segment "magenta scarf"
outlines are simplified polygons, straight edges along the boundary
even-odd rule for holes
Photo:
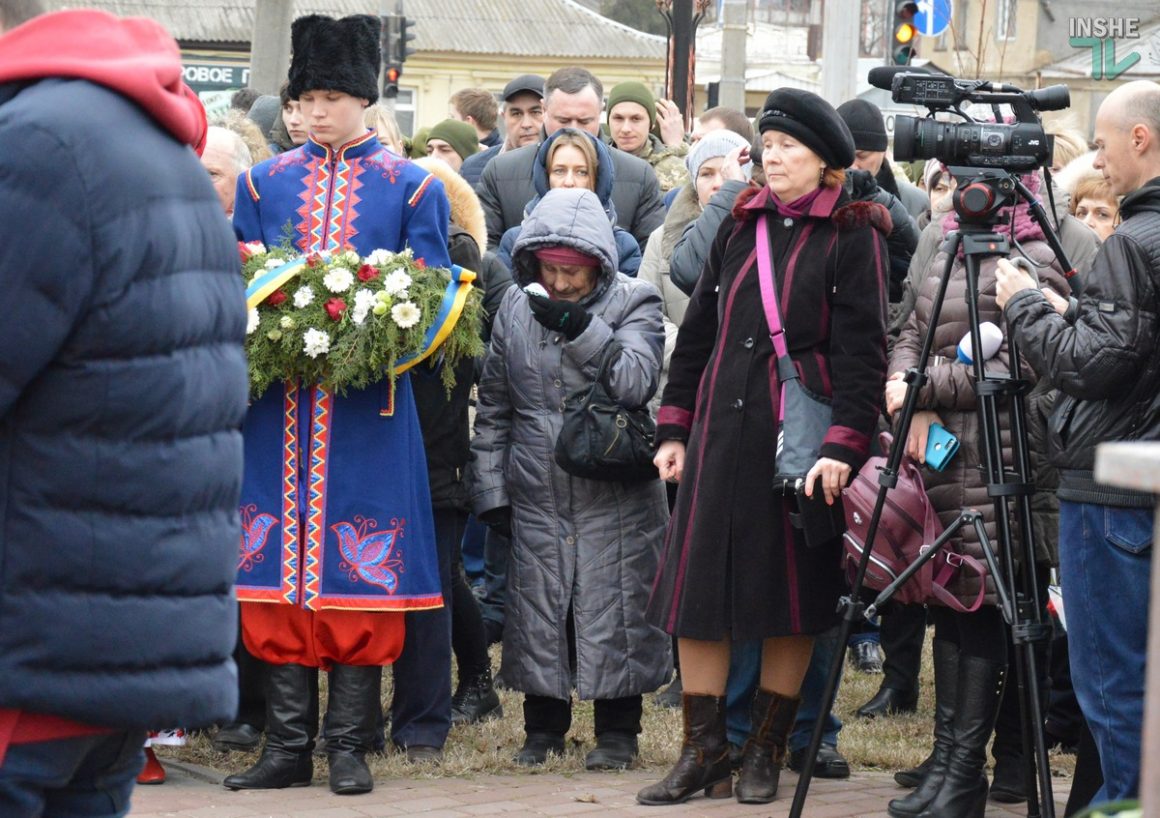
[[[782,202],[773,190],[769,187],[769,199],[774,205],[779,215],[792,218],[801,218],[809,212],[811,206],[825,188],[820,186],[809,193],[802,196],[789,203]]]

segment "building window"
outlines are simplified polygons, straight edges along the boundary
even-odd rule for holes
[[[1017,0],[999,0],[997,11],[996,38],[1000,40],[1014,39],[1016,35],[1016,14]]]
[[[415,89],[400,88],[395,101],[395,118],[402,134],[408,137],[413,136],[416,112],[415,105]]]

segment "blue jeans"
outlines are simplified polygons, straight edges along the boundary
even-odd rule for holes
[[[1124,508],[1060,501],[1060,561],[1072,680],[1079,703],[1098,748],[1105,783],[1092,803],[1137,798],[1139,788],[1153,525],[1152,509]]]
[[[737,746],[743,746],[751,730],[750,706],[760,679],[762,643],[757,640],[733,642],[726,695],[726,717],[728,741]],[[801,691],[801,702],[789,741],[789,750],[793,752],[807,747],[819,713],[827,674],[836,652],[842,654],[842,646],[838,645],[836,628],[816,638],[810,664],[805,675]],[[831,711],[826,714],[826,725],[823,741],[825,745],[836,747],[842,723]]]
[[[463,536],[467,515],[454,510],[436,509],[434,515],[437,551],[444,603],[443,607],[428,611],[414,611],[406,614],[404,649],[393,666],[394,690],[391,707],[391,739],[399,747],[417,746],[443,747],[450,729],[451,707],[451,628],[452,617],[451,564],[452,556]]]
[[[0,769],[0,814],[6,818],[117,818],[127,814],[136,777],[143,765],[144,731],[129,731],[111,734],[11,745]]]

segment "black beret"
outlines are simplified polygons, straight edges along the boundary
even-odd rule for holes
[[[381,59],[379,44],[381,24],[378,18],[368,15],[353,15],[338,20],[322,15],[310,15],[294,19],[291,30],[292,59],[289,74],[288,95],[295,100],[305,91],[340,91],[373,103],[379,98],[378,77]]]
[[[849,128],[857,150],[886,151],[888,144],[888,140],[881,111],[873,103],[860,99],[846,101],[837,108],[837,112]]]
[[[759,131],[777,130],[789,134],[799,140],[817,154],[829,168],[846,169],[853,164],[855,151],[853,139],[847,126],[832,106],[818,95],[800,89],[784,88],[773,92],[768,96],[759,119]]]

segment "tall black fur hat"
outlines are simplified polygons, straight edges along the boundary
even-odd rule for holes
[[[338,20],[322,15],[307,15],[294,20],[292,24],[292,58],[289,73],[289,97],[296,100],[304,91],[321,90],[340,91],[373,103],[378,99],[378,75],[380,67],[380,21],[371,15],[353,15]]]

